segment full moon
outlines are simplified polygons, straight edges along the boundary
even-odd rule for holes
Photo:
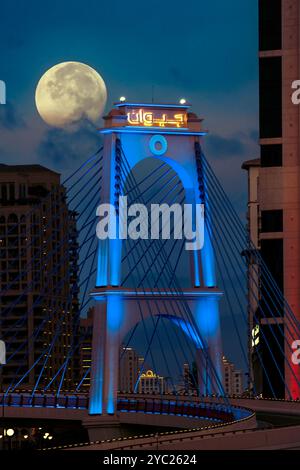
[[[103,113],[107,98],[107,93],[105,83],[101,76],[92,68],[85,64],[78,62],[63,62],[52,67],[41,77],[36,88],[35,99],[37,109],[42,119],[48,124],[55,127],[64,127],[85,118],[96,123]]]

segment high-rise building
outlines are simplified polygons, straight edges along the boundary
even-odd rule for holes
[[[119,391],[122,393],[134,393],[136,384],[141,370],[145,370],[148,366],[144,364],[144,358],[139,356],[134,348],[121,346],[120,351],[119,385]],[[94,307],[91,307],[88,311],[87,318],[80,318],[80,330],[79,328],[80,338],[79,359],[80,369],[79,380],[82,381],[81,386],[81,391],[90,387],[90,374],[86,372],[90,370],[92,358],[92,347],[93,325]],[[136,391],[138,394],[138,389]]]
[[[90,376],[89,371],[91,367],[92,349],[93,323],[94,307],[90,307],[88,311],[86,318],[81,318],[79,331],[80,335],[79,361],[80,367],[80,381],[82,381],[81,386],[82,390],[86,389],[90,387]]]
[[[183,388],[185,392],[189,393],[198,391],[198,375],[197,366],[195,362],[193,362],[192,365],[188,364],[189,363],[184,363],[183,368]]]
[[[229,396],[241,396],[243,392],[243,372],[240,370],[236,370],[235,365],[229,361],[228,361],[224,355],[222,360],[223,368],[223,375],[224,381],[223,385],[225,394]]]
[[[35,383],[39,389],[51,381],[55,373],[66,359],[76,332],[75,321],[78,310],[78,283],[76,214],[68,209],[64,187],[60,184],[60,174],[39,165],[8,165],[0,164],[0,260],[1,266],[0,289],[0,339],[5,341],[7,364],[0,368],[0,385],[4,388],[9,384],[17,384],[25,373],[30,371],[20,383],[21,388],[31,388]],[[66,365],[64,388],[72,388],[78,368],[75,355]],[[41,379],[36,383],[42,369]]]
[[[190,377],[190,367],[188,363],[184,363],[183,368],[183,388],[185,392],[189,392],[190,388],[191,388]]]
[[[122,347],[120,354],[119,391],[127,393],[133,393],[135,388],[136,383],[139,375],[139,358],[136,351],[132,348],[128,347]]]
[[[300,186],[300,108],[292,103],[292,81],[300,79],[300,4],[298,0],[259,0],[259,20],[260,144],[260,159],[246,162],[243,167],[248,171],[249,193],[248,215],[249,227],[253,243],[260,252],[263,259],[297,319],[300,321]],[[291,345],[293,339],[288,330],[287,311],[282,304],[261,285],[258,297],[260,305],[264,307],[264,298],[272,307],[272,312],[266,308],[259,308],[253,296],[250,302],[250,349],[256,393],[268,397],[275,393],[277,397],[300,398],[300,391],[295,376],[300,382],[300,368],[291,362]],[[249,272],[259,272],[255,255],[249,267]],[[280,351],[285,350],[286,361]],[[281,377],[285,377],[286,388]],[[257,313],[255,320],[253,311]],[[283,332],[287,338],[285,342]]]

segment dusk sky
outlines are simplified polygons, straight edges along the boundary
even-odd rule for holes
[[[64,173],[81,162],[98,148],[99,144],[95,127],[85,122],[64,130],[52,128],[43,122],[36,111],[34,97],[37,82],[48,68],[62,61],[78,61],[88,64],[97,70],[105,81],[108,91],[107,112],[120,96],[124,95],[131,101],[151,101],[154,86],[154,101],[175,102],[183,96],[193,105],[193,111],[205,118],[205,126],[211,132],[205,143],[205,153],[227,189],[234,188],[234,194],[230,194],[240,213],[245,212],[246,176],[240,168],[243,161],[258,156],[257,136],[258,120],[257,2],[250,0],[210,0],[194,0],[184,3],[178,0],[142,2],[136,0],[107,2],[92,0],[84,2],[77,0],[32,2],[10,1],[1,5],[0,52],[0,79],[6,81],[8,105],[0,107],[0,163],[41,163]]]

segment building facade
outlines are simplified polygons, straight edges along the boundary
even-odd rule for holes
[[[300,5],[298,0],[259,0],[259,28],[260,134],[260,159],[246,162],[243,167],[248,171],[249,193],[248,213],[249,229],[253,243],[258,250],[298,321],[300,321],[300,148],[300,108],[292,103],[292,83],[300,78]],[[291,347],[293,340],[300,338],[300,332],[288,326],[287,311],[282,303],[261,286],[258,298],[261,306],[266,298],[273,307],[271,312],[256,305],[255,296],[249,294],[249,316],[251,332],[249,346],[256,393],[266,397],[275,395],[280,398],[300,398],[300,391],[296,380],[300,381],[300,368],[291,361]],[[248,269],[259,273],[254,256]],[[259,356],[263,361],[265,372],[261,366]],[[286,358],[281,354],[284,349]],[[285,388],[282,376],[287,384]],[[257,314],[254,320],[253,311]]]
[[[198,374],[197,365],[194,361],[191,365],[188,363],[184,363],[183,368],[183,391],[186,393],[197,393],[199,388],[198,385]]]
[[[161,376],[158,375],[151,370],[147,370],[146,372],[141,374],[139,381],[138,388],[139,393],[142,394],[164,394],[165,392],[165,378]]]
[[[92,306],[88,311],[86,319],[81,317],[79,330],[80,338],[79,356],[80,372],[81,390],[83,391],[90,387],[90,374],[92,351],[92,342],[93,326],[93,322],[94,308]]]
[[[130,347],[122,347],[120,353],[119,391],[126,393],[133,393],[136,385],[139,373],[139,358],[136,351]]]
[[[79,307],[78,303],[77,242],[76,215],[67,208],[65,189],[61,184],[59,174],[39,165],[8,165],[0,164],[0,258],[1,266],[0,289],[0,339],[5,341],[7,364],[0,368],[0,384],[4,390],[8,384],[20,385],[21,388],[30,388],[37,383],[39,389],[51,381],[55,373],[64,362],[72,344],[76,317]],[[72,389],[78,367],[75,356],[66,367],[64,387]],[[43,381],[36,382],[43,367]],[[26,371],[30,373],[18,384]]]
[[[244,390],[243,383],[243,372],[240,370],[236,370],[235,365],[229,361],[224,355],[223,360],[223,371],[224,383],[223,385],[225,394],[228,396],[241,396]]]

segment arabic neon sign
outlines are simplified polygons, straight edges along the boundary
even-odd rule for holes
[[[185,113],[176,113],[172,114],[165,112],[158,114],[157,112],[141,109],[136,110],[132,110],[127,113],[127,120],[129,125],[134,126],[157,127],[171,127],[182,128],[186,127],[186,123],[187,119]]]

